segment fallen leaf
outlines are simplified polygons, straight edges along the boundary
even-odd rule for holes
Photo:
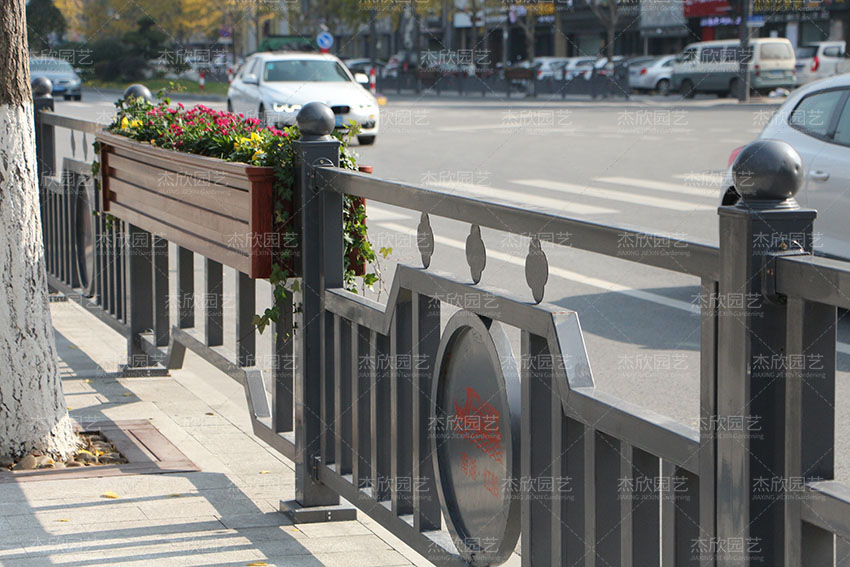
[[[182,494],[178,493],[173,493],[168,495],[170,496],[168,497],[172,497],[174,498],[178,497],[182,497]]]
[[[119,495],[114,492],[110,491],[103,493],[101,497],[112,499],[118,499]]]
[[[204,415],[211,416],[213,416],[216,415],[212,412],[208,412]]]
[[[91,383],[91,380],[87,378],[87,379],[84,380],[85,383]]]
[[[267,474],[271,472],[267,470],[262,470],[258,472],[260,473],[258,474]]]
[[[85,449],[80,449],[76,451],[79,455],[79,453],[83,453],[91,455],[93,454],[89,451]]]
[[[133,396],[131,395],[133,394],[128,392],[123,394],[124,397],[128,397]]]
[[[265,562],[261,561],[257,561],[248,564],[249,567],[253,567],[268,566],[269,564]]]
[[[59,519],[56,521],[61,522],[70,522],[70,520],[68,519],[66,519],[62,518],[64,519]]]

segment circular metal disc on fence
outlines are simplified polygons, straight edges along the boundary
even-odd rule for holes
[[[443,513],[456,547],[463,558],[475,567],[503,563],[515,548],[521,527],[519,499],[521,398],[519,376],[507,337],[499,323],[466,311],[458,311],[448,322],[437,355],[431,405],[432,447],[438,491]]]
[[[75,252],[80,286],[83,290],[85,295],[90,296],[94,295],[95,249],[94,222],[92,205],[94,201],[93,196],[89,194],[89,188],[84,180],[80,179],[76,189],[74,234]]]

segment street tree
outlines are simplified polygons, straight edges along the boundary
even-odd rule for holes
[[[67,28],[66,20],[61,11],[54,5],[53,0],[31,0],[26,8],[27,36],[30,50],[37,52],[42,52],[47,50],[62,38]]]
[[[75,437],[62,394],[54,336],[49,308],[39,203],[34,136],[33,107],[30,87],[24,0],[7,0],[0,14],[0,114],[0,454],[17,456],[34,448],[59,456],[66,456],[74,449]]]
[[[588,0],[590,7],[594,14],[605,29],[606,33],[606,55],[609,61],[613,60],[616,29],[619,19],[618,5],[617,0]]]

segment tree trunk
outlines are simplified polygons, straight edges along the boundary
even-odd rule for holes
[[[606,27],[607,37],[606,43],[607,42],[606,48],[607,56],[609,62],[613,61],[614,53],[614,49],[616,29],[616,22],[609,22]]]
[[[0,403],[0,453],[17,456],[34,448],[64,457],[74,449],[75,437],[63,397],[48,301],[37,182],[32,103],[29,79],[27,44],[23,0],[8,0],[0,14],[0,85],[0,291]]]

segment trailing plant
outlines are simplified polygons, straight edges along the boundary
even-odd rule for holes
[[[274,168],[274,219],[278,233],[284,236],[273,263],[270,281],[273,287],[274,301],[272,306],[254,317],[254,323],[260,332],[281,316],[281,307],[289,292],[298,290],[293,286],[287,289],[287,281],[292,275],[296,259],[292,254],[299,249],[299,231],[292,224],[294,220],[290,212],[295,194],[294,142],[302,136],[296,126],[280,129],[264,125],[260,120],[211,109],[202,105],[187,109],[180,102],[174,107],[161,91],[155,104],[140,97],[130,100],[119,100],[116,104],[117,114],[106,130],[142,143],[165,149],[212,157],[228,161]],[[346,196],[344,207],[345,287],[356,293],[358,277],[369,288],[381,278],[377,273],[357,273],[358,264],[375,262],[376,256],[367,234],[365,208],[358,199]],[[357,169],[355,158],[348,149],[348,141],[358,130],[353,122],[347,133],[337,132],[333,134],[340,142],[340,168]],[[93,165],[93,172],[97,173],[99,166]]]

